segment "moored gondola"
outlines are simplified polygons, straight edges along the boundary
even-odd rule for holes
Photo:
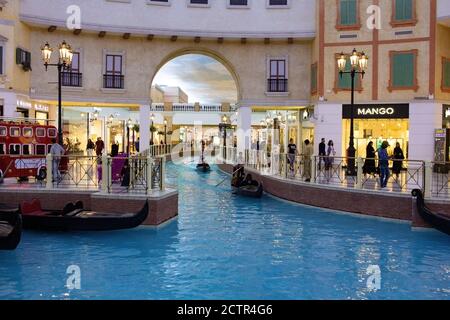
[[[423,220],[424,220],[438,230],[450,235],[450,217],[437,213],[431,211],[426,205],[424,199],[423,194],[421,190],[416,189],[412,191],[413,197],[416,197],[416,202],[418,211]]]
[[[7,206],[0,204],[0,250],[12,250],[16,249],[21,240],[22,228],[22,221],[20,213],[18,208],[11,208]]]
[[[30,203],[25,203],[21,205],[21,209],[23,220],[23,225],[24,229],[52,230],[55,231],[104,231],[113,230],[134,228],[142,224],[147,218],[149,210],[149,205],[147,200],[143,207],[138,213],[118,213],[98,212],[85,210],[81,201],[74,204],[70,203],[64,207],[62,211],[46,211],[42,210],[39,200],[34,200]]]

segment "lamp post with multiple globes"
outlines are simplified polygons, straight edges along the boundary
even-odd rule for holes
[[[341,79],[344,74],[350,74],[351,78],[351,94],[350,137],[349,146],[347,150],[347,172],[346,172],[348,176],[355,176],[356,174],[355,162],[356,150],[354,144],[354,106],[355,84],[355,79],[358,74],[361,74],[362,78],[364,78],[365,72],[368,66],[368,58],[364,52],[357,52],[355,48],[352,53],[349,57],[351,68],[349,71],[346,71],[347,65],[348,56],[343,53],[340,54],[337,60],[338,67]]]
[[[64,40],[59,47],[59,57],[58,62],[54,64],[50,63],[53,50],[50,46],[48,42],[41,48],[42,58],[44,62],[45,70],[47,71],[49,66],[57,67],[58,71],[58,141],[62,146],[63,142],[62,114],[62,71],[70,69],[73,57],[73,52],[70,45],[69,46]]]

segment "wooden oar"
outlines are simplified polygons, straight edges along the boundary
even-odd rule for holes
[[[215,186],[217,187],[224,183],[228,178],[227,176],[224,180],[223,180],[218,184]],[[240,170],[244,168],[242,167],[239,168],[235,171],[232,173],[232,176]]]

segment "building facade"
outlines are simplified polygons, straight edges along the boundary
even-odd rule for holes
[[[337,53],[349,53],[355,48],[369,55],[369,67],[363,79],[357,79],[355,134],[358,156],[365,156],[365,145],[370,141],[378,142],[387,139],[401,144],[410,159],[432,160],[434,156],[434,131],[446,125],[446,111],[450,102],[449,76],[450,54],[450,5],[448,0],[335,0],[235,1],[225,0],[207,1],[176,0],[158,1],[146,0],[56,1],[13,0],[4,2],[0,17],[0,41],[3,64],[0,94],[3,116],[20,116],[56,118],[57,79],[55,70],[45,71],[41,58],[40,47],[48,41],[54,48],[65,39],[75,51],[73,69],[63,76],[64,124],[65,135],[80,137],[78,131],[89,125],[85,137],[109,136],[110,141],[121,140],[125,149],[126,123],[128,119],[144,128],[156,123],[161,131],[165,119],[171,128],[181,131],[172,137],[176,140],[191,134],[195,136],[194,125],[216,126],[227,116],[226,120],[241,130],[238,140],[239,149],[250,148],[256,140],[268,139],[267,128],[274,125],[274,119],[281,120],[281,145],[293,138],[299,146],[304,139],[313,139],[317,151],[319,139],[333,140],[338,155],[344,155],[349,141],[349,78],[339,76],[336,61]],[[153,80],[159,69],[172,59],[190,53],[203,54],[215,59],[225,66],[237,84],[237,115],[227,102],[219,106],[160,103],[151,99]],[[139,130],[141,145],[150,143],[150,132]]]

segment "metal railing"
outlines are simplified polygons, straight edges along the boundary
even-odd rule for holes
[[[165,111],[164,106],[164,104],[162,103],[153,103],[151,106],[150,110],[156,112],[161,112]]]
[[[222,105],[200,105],[200,111],[203,112],[221,112],[222,110]]]
[[[103,87],[109,89],[124,89],[124,75],[116,75],[106,74],[103,76],[104,84],[103,82]]]
[[[426,179],[429,183],[430,189],[429,196],[439,198],[450,198],[450,162],[431,162],[427,164],[427,172]]]
[[[431,176],[432,164],[428,170],[426,162],[417,160],[390,160],[388,168],[389,175],[385,187],[381,184],[378,160],[374,159],[339,157],[311,156],[277,153],[255,150],[246,150],[243,157],[235,148],[227,148],[224,154],[226,163],[239,163],[258,171],[262,174],[277,176],[285,179],[301,181],[319,185],[324,185],[350,189],[371,190],[380,190],[408,194],[414,189],[428,190],[430,194],[450,197],[449,178],[449,170],[439,174],[435,173]],[[353,173],[348,168],[348,160],[354,160],[356,167]],[[373,169],[368,171],[368,164],[373,164]],[[447,167],[450,168],[450,162]]]
[[[45,156],[16,156],[6,163],[1,163],[6,168],[0,168],[2,173],[0,179],[16,177],[27,178],[34,175],[37,182],[36,186],[51,189],[70,189],[99,190],[105,193],[149,193],[156,190],[165,190],[165,155],[152,157],[148,154],[127,157],[123,156],[111,157],[105,154],[101,157],[93,156],[75,156],[69,155],[56,158],[49,154]]]
[[[284,92],[288,92],[288,79],[268,79],[267,82],[267,91],[277,93],[277,92],[281,93]]]
[[[61,77],[62,82],[62,86],[77,87],[82,87],[82,73],[72,72],[62,72]]]
[[[172,111],[185,112],[194,112],[195,110],[195,105],[193,104],[173,104],[172,109]]]

